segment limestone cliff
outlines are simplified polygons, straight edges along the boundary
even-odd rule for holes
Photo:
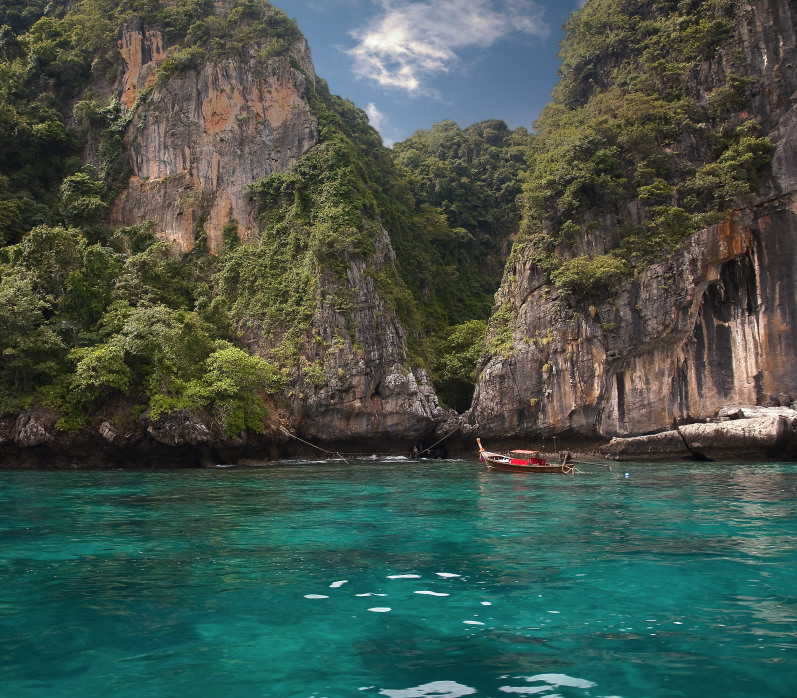
[[[124,136],[129,150],[129,177],[111,209],[109,222],[116,227],[152,219],[158,237],[173,241],[180,251],[192,249],[198,226],[203,225],[211,251],[220,249],[222,228],[232,219],[237,221],[241,238],[250,237],[257,226],[248,184],[273,172],[287,172],[317,141],[317,125],[306,99],[307,82],[315,79],[308,46],[303,38],[296,42],[288,55],[271,57],[264,64],[253,45],[245,58],[235,57],[206,62],[199,68],[168,75],[157,71],[169,51],[159,30],[133,21],[124,28],[119,46],[125,69],[119,86],[121,109],[135,111]]]
[[[408,360],[406,333],[389,303],[379,295],[372,274],[367,273],[366,267],[377,270],[395,264],[395,257],[386,231],[381,227],[375,253],[370,259],[356,258],[351,260],[347,269],[345,286],[351,298],[351,312],[338,310],[333,301],[338,282],[325,273],[319,281],[322,299],[314,313],[312,324],[317,338],[303,350],[303,365],[323,366],[324,378],[318,382],[306,372],[299,372],[295,390],[291,396],[292,413],[299,432],[312,441],[358,448],[409,450],[411,443],[421,443],[446,414],[439,406],[436,394],[424,370],[411,368]]]
[[[797,171],[794,166],[797,137],[797,9],[794,2],[757,0],[734,3],[735,35],[720,52],[704,61],[691,86],[700,100],[727,77],[729,55],[743,56],[752,81],[748,103],[737,119],[754,118],[774,145],[773,161],[754,202],[740,210],[726,212],[728,220],[695,233],[670,257],[646,268],[586,312],[567,302],[535,263],[532,244],[519,250],[496,297],[496,313],[491,324],[492,337],[511,333],[511,341],[485,360],[471,411],[467,417],[468,428],[484,436],[505,437],[558,433],[585,440],[654,432],[678,423],[708,419],[727,403],[787,404],[797,397]],[[586,236],[576,241],[583,251],[603,252],[617,244],[611,216],[595,217]],[[680,158],[696,157],[686,137],[672,149]],[[615,205],[634,208],[635,202],[619,202]],[[596,67],[601,75],[609,75],[605,65]]]
[[[317,117],[309,105],[316,78],[305,39],[296,40],[288,54],[264,60],[257,45],[250,46],[248,56],[208,60],[194,68],[166,75],[162,64],[171,53],[158,29],[133,22],[125,27],[119,46],[125,69],[119,85],[121,108],[131,117],[125,132],[130,174],[109,212],[112,226],[128,226],[152,219],[157,238],[172,241],[179,252],[192,249],[200,225],[214,254],[222,248],[222,228],[233,218],[238,224],[238,237],[254,252],[267,233],[265,220],[279,215],[273,207],[259,205],[248,185],[276,173],[287,174],[315,147],[323,148]],[[373,275],[386,274],[396,279],[395,254],[377,211],[356,212],[363,234],[376,237],[365,245],[370,251],[364,255],[340,242],[333,255],[346,258],[345,279],[331,272],[329,266],[307,252],[302,224],[293,224],[301,241],[292,255],[284,258],[279,269],[249,273],[254,288],[258,286],[257,274],[285,274],[287,287],[291,267],[310,269],[305,300],[310,321],[263,320],[262,308],[248,307],[235,317],[244,342],[250,350],[271,359],[285,349],[285,333],[300,327],[296,358],[290,369],[280,418],[304,439],[351,448],[385,449],[391,445],[408,450],[413,440],[421,442],[444,414],[425,373],[409,364],[406,334],[391,305],[376,288]],[[348,299],[341,309],[339,298]]]

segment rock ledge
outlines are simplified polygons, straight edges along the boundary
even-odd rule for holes
[[[723,408],[713,422],[679,426],[675,429],[651,435],[623,438],[613,438],[603,451],[606,456],[618,460],[638,460],[671,461],[695,459],[732,461],[797,458],[797,410],[786,407],[765,407],[736,405]]]

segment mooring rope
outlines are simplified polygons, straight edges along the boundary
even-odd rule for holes
[[[283,426],[279,424],[279,429],[285,436],[298,441],[315,449],[323,453],[335,455],[348,463],[348,461],[341,452],[325,449],[301,438],[291,433]],[[458,425],[455,429],[431,446],[418,452],[418,454],[430,452],[443,441],[448,438],[461,428],[462,425]],[[377,455],[389,456],[404,455],[404,453],[398,454],[349,453],[345,453],[350,457]]]
[[[462,425],[460,423],[455,429],[431,446],[418,452],[420,453],[429,452],[435,448],[439,444],[443,441],[448,438],[461,428]]]
[[[283,434],[287,436],[303,443],[324,453],[336,455],[349,464],[349,461],[342,455],[339,452],[321,448],[291,433],[281,425],[279,427]]]

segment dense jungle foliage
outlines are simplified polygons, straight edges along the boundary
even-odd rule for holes
[[[462,412],[469,407],[476,379],[474,373],[510,236],[516,232],[519,219],[515,199],[521,190],[521,175],[527,163],[529,136],[524,129],[512,134],[501,121],[474,125],[465,132],[449,121],[396,146],[393,154],[381,145],[379,134],[368,125],[366,114],[347,101],[330,94],[324,81],[319,79],[309,96],[314,114],[318,117],[320,144],[307,153],[288,174],[275,173],[250,186],[263,211],[264,228],[257,242],[240,245],[233,233],[221,253],[217,276],[219,297],[229,301],[232,314],[245,335],[249,327],[280,341],[273,355],[281,366],[293,368],[314,384],[323,383],[324,360],[306,361],[299,348],[311,338],[313,313],[323,299],[343,311],[355,301],[345,282],[347,266],[353,257],[370,258],[383,227],[396,254],[396,264],[367,269],[382,296],[391,302],[408,334],[411,364],[429,369],[443,403]],[[317,282],[322,273],[332,274],[339,281],[334,298],[320,298]],[[317,335],[311,340],[329,350],[339,338],[326,343]],[[490,200],[500,202],[491,210]]]
[[[219,256],[207,253],[201,218],[193,252],[178,257],[168,243],[157,241],[148,222],[114,231],[106,223],[106,212],[127,176],[124,134],[135,110],[122,111],[118,99],[101,99],[99,86],[115,85],[120,77],[118,31],[128,20],[160,25],[170,47],[157,76],[161,82],[216,58],[248,54],[253,45],[263,66],[274,56],[288,55],[299,34],[295,22],[264,0],[228,0],[220,12],[213,0],[81,0],[77,2],[0,0],[0,371],[0,413],[11,414],[38,402],[61,410],[60,429],[76,429],[116,404],[118,419],[134,419],[144,411],[153,419],[176,408],[213,413],[228,436],[263,428],[267,408],[295,380],[319,386],[326,381],[326,365],[308,360],[306,348],[324,340],[313,333],[312,315],[322,303],[348,313],[354,299],[344,280],[351,259],[370,260],[384,229],[396,253],[396,263],[366,268],[381,295],[393,305],[407,333],[412,365],[426,366],[444,403],[461,411],[469,405],[488,317],[508,249],[519,228],[513,254],[526,254],[574,304],[604,299],[623,278],[674,250],[687,234],[721,219],[755,193],[773,146],[744,114],[755,86],[741,56],[730,47],[736,20],[731,0],[592,0],[570,18],[562,48],[562,78],[533,135],[491,120],[464,129],[445,121],[387,150],[361,110],[330,93],[322,79],[306,94],[319,125],[319,142],[289,174],[274,174],[251,185],[263,214],[262,232],[252,240],[240,242],[235,221],[227,223]],[[716,87],[706,95],[699,79],[707,64],[713,67]],[[87,167],[82,158],[88,141],[99,151],[100,167]],[[321,297],[321,277],[333,281],[334,297]],[[493,332],[487,344],[493,352],[501,335]],[[244,349],[257,345],[267,360]]]
[[[192,61],[234,53],[255,42],[262,46],[262,60],[287,50],[299,35],[294,22],[278,9],[257,0],[239,0],[227,15],[216,17],[210,1],[163,4],[152,0],[85,0],[66,8],[68,3],[0,1],[0,293],[0,412],[10,414],[36,403],[61,409],[60,429],[78,429],[96,413],[121,400],[130,419],[147,410],[152,419],[176,408],[213,413],[229,437],[247,429],[263,431],[267,396],[279,393],[285,377],[276,366],[242,349],[229,312],[214,290],[214,260],[200,247],[180,259],[167,243],[155,241],[150,223],[112,231],[103,219],[122,174],[122,135],[131,115],[120,115],[117,100],[102,106],[93,97],[93,84],[116,82],[119,59],[117,39],[121,25],[132,18],[159,25],[175,47],[162,72],[192,69]],[[92,130],[100,130],[101,169],[97,171],[83,164],[79,154]],[[70,127],[67,120],[73,107],[77,127]]]
[[[428,131],[422,130],[393,147],[394,159],[404,180],[408,182],[414,203],[416,221],[400,227],[390,234],[403,280],[411,290],[426,320],[422,350],[443,404],[462,412],[470,406],[476,377],[475,370],[482,347],[488,318],[512,241],[518,230],[520,215],[516,200],[522,190],[523,177],[529,166],[531,135],[522,127],[511,132],[503,121],[490,120],[462,129],[449,120],[436,124]]]
[[[531,168],[523,196],[524,222],[517,249],[531,249],[530,258],[570,300],[592,302],[607,297],[620,280],[673,252],[688,234],[724,219],[758,192],[761,170],[771,159],[772,145],[746,113],[755,84],[741,53],[733,48],[738,5],[731,0],[590,0],[581,11],[570,16],[561,50],[561,79],[537,123]],[[589,255],[587,242],[606,253]],[[706,82],[717,85],[705,92]]]
[[[288,53],[300,33],[285,13],[260,0],[237,0],[217,16],[210,1],[160,3],[153,0],[84,0],[74,5],[0,0],[0,349],[0,411],[9,414],[37,403],[58,408],[64,415],[58,427],[75,430],[112,404],[124,405],[131,419],[146,410],[151,419],[175,409],[212,411],[230,437],[245,429],[262,430],[266,404],[299,375],[317,384],[325,381],[323,366],[307,363],[300,353],[301,345],[314,340],[309,322],[319,302],[317,278],[326,273],[340,280],[335,306],[345,311],[351,300],[343,282],[349,257],[370,257],[382,224],[399,250],[397,264],[369,271],[408,329],[414,363],[428,366],[451,405],[466,408],[473,388],[472,372],[498,277],[484,193],[493,183],[481,184],[479,211],[466,223],[447,223],[444,199],[416,201],[405,170],[395,164],[361,109],[329,93],[322,79],[307,96],[319,122],[320,142],[289,175],[274,175],[251,186],[264,211],[263,233],[249,245],[239,242],[235,220],[225,227],[223,248],[218,258],[207,253],[200,221],[195,250],[181,257],[153,236],[151,223],[111,231],[103,216],[126,177],[123,136],[135,110],[122,113],[118,100],[101,101],[95,88],[119,79],[118,31],[129,20],[160,25],[172,47],[159,69],[159,79],[200,67],[204,61],[259,47],[258,61]],[[498,123],[499,135],[478,128],[466,139],[474,157],[487,148],[500,153],[509,133]],[[475,239],[492,257],[492,279],[486,284],[477,264],[457,248],[473,246]],[[516,193],[522,155],[508,156],[509,170],[493,177],[497,185]],[[267,361],[243,349],[254,331],[267,336],[274,347]],[[97,141],[102,165],[96,170],[82,163],[85,141]],[[508,211],[501,211],[498,237],[506,236]],[[456,181],[467,177],[462,169],[445,175]],[[458,192],[462,205],[473,190]],[[424,158],[448,157],[426,152]],[[447,265],[449,279],[438,273]],[[459,279],[457,265],[466,265]]]

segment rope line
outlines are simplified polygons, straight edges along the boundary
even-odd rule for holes
[[[461,428],[462,425],[460,424],[450,433],[439,440],[431,446],[418,452],[420,453],[429,452],[435,448],[439,444],[443,441],[448,438]]]
[[[298,441],[325,454],[335,455],[347,463],[350,463],[341,452],[322,448],[291,433],[283,426],[279,424],[279,429],[285,436]],[[563,472],[570,475],[583,474],[576,466],[578,464],[586,464],[607,467],[609,471],[613,471],[611,465],[602,463],[586,461],[576,461],[569,465],[566,463],[562,463]],[[438,445],[458,431],[463,426],[460,424],[448,434],[440,439],[431,446],[418,452],[417,455],[430,452]],[[347,451],[346,455],[352,458],[357,457],[365,457],[373,455],[392,456],[406,455],[403,453],[398,454],[348,453]]]
[[[290,433],[285,427],[279,424],[279,429],[285,436],[298,441],[315,449],[323,453],[337,456],[348,463],[348,461],[341,452],[325,449]],[[344,454],[350,457],[364,457],[372,455],[395,456],[406,455],[404,452],[400,453],[376,454],[372,452],[364,453],[350,453],[348,452]],[[430,452],[439,444],[460,429],[462,425],[458,425],[455,429],[431,446],[418,452],[418,454]]]

